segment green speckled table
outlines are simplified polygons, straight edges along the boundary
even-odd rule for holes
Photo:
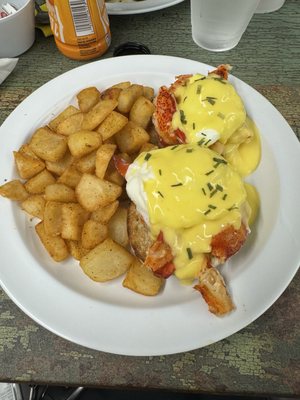
[[[283,396],[300,396],[300,326],[299,319],[300,297],[300,275],[298,274],[283,294],[267,312],[245,329],[220,342],[198,350],[175,355],[155,357],[127,357],[89,350],[62,339],[39,326],[19,310],[5,294],[0,291],[0,381],[39,382],[54,384],[119,388],[141,388],[175,390],[203,393],[248,394]],[[112,45],[105,57],[111,57],[114,48],[124,41],[139,41],[149,46],[152,53],[184,57],[214,65],[229,63],[234,66],[234,74],[255,88],[273,103],[287,120],[299,138],[300,128],[300,0],[287,0],[283,8],[275,13],[255,15],[241,41],[235,49],[224,53],[212,53],[201,49],[194,44],[191,37],[189,1],[166,9],[146,14],[127,16],[111,16]],[[28,95],[50,79],[81,64],[66,58],[58,52],[52,38],[45,38],[37,31],[36,43],[28,52],[21,56],[15,70],[0,87],[0,123]]]

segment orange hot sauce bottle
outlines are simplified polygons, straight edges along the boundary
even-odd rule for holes
[[[52,32],[53,32],[56,44],[61,53],[72,59],[79,60],[89,60],[101,56],[108,48],[111,42],[111,37],[108,17],[104,0],[47,0],[47,5]]]

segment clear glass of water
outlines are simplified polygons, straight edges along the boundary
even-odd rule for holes
[[[212,51],[224,51],[232,49],[238,44],[252,17],[259,3],[259,0],[191,0],[191,12],[192,34],[193,39],[196,44],[205,49]]]

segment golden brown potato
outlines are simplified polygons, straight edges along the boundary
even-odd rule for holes
[[[50,122],[48,125],[52,131],[57,132],[57,128],[60,123],[72,115],[79,113],[79,110],[75,107],[71,105],[70,105],[59,114],[52,120]]]
[[[38,235],[41,241],[51,257],[52,257],[54,261],[59,262],[65,260],[68,256],[69,254],[67,246],[65,242],[62,238],[58,236],[56,237],[49,235],[45,232],[44,225],[42,221],[36,225],[35,228],[36,232]]]
[[[33,157],[30,156],[21,152],[17,152],[13,151],[14,156],[17,170],[19,174],[22,179],[28,179],[32,177],[43,170],[45,167],[45,163],[41,160],[37,158]]]
[[[48,201],[54,201],[67,203],[72,202],[76,202],[75,190],[66,185],[61,183],[56,183],[48,185],[45,189],[45,199]]]
[[[155,145],[149,142],[146,143],[141,146],[139,153],[144,152],[148,152],[152,150],[158,149],[158,146]]]
[[[98,127],[101,122],[117,107],[118,103],[118,101],[114,99],[107,99],[105,100],[101,100],[88,112],[84,114],[84,118],[82,124],[82,129],[85,130],[93,130]]]
[[[92,249],[102,242],[107,238],[108,234],[108,230],[107,225],[105,225],[96,221],[92,220],[89,220],[85,222],[85,223],[82,230],[81,241],[83,247],[87,249]]]
[[[99,102],[100,98],[100,94],[99,90],[95,87],[89,87],[82,90],[77,94],[78,104],[81,112],[88,112],[95,104]]]
[[[96,166],[95,172],[96,176],[102,179],[104,176],[107,169],[109,163],[115,151],[117,146],[113,144],[105,144],[101,146],[100,146],[96,154],[96,162],[95,166]]]
[[[133,105],[137,98],[143,95],[143,85],[133,84],[127,88],[123,89],[119,96],[118,101],[118,111],[122,113],[128,113]]]
[[[107,89],[101,94],[101,99],[104,100],[110,99],[117,100],[122,90],[121,88],[116,88],[112,87]]]
[[[116,211],[119,205],[119,201],[117,200],[113,202],[104,207],[99,208],[91,213],[91,219],[103,224],[107,224]]]
[[[143,264],[136,258],[132,264],[129,269],[123,282],[123,286],[136,292],[143,295],[150,296],[154,296],[158,294],[160,290],[163,285],[164,279],[159,277],[155,276],[152,271]]]
[[[0,187],[0,195],[4,197],[11,199],[9,200],[20,201],[24,201],[29,195],[21,181],[17,180],[13,180],[8,182],[1,186]]]
[[[80,241],[66,240],[66,243],[70,253],[72,257],[76,259],[77,260],[79,260],[89,252],[90,250],[83,248],[81,243]]]
[[[119,186],[107,181],[101,179],[93,175],[89,174],[83,174],[82,178],[76,188],[76,192],[77,198],[79,202],[86,210],[91,211],[96,211],[99,207],[103,207],[116,200],[121,194],[122,190]]]
[[[47,201],[45,206],[43,219],[44,223],[44,229],[47,235],[53,236],[57,236],[61,235],[62,227],[62,207],[63,203],[55,201]]]
[[[123,128],[127,123],[128,122],[128,118],[121,114],[113,110],[99,126],[97,130],[101,135],[103,141],[107,140],[108,139]]]
[[[87,275],[93,280],[99,282],[105,282],[116,278],[127,271],[134,259],[132,255],[120,245],[116,243],[108,237],[106,240],[98,245],[80,260],[80,265],[86,275]]]
[[[93,174],[95,173],[96,163],[96,157],[97,149],[89,154],[75,161],[74,165],[81,174],[84,173],[88,173]]]
[[[62,223],[61,234],[62,238],[71,240],[75,240],[77,241],[81,239],[82,228],[84,224],[89,218],[89,213],[84,209],[77,203],[64,203],[62,206]]]
[[[29,214],[34,217],[36,217],[42,220],[44,216],[44,210],[46,201],[45,200],[43,195],[32,195],[28,197],[21,203],[21,208]]]
[[[111,160],[108,165],[104,178],[106,180],[121,186],[124,184],[125,180],[125,179],[116,169],[113,160]]]
[[[148,134],[142,127],[138,126],[133,122],[129,121],[125,127],[115,135],[117,144],[121,152],[125,153],[132,154],[139,151],[142,145],[149,141],[150,138]]]
[[[64,156],[59,160],[55,162],[50,161],[46,161],[46,166],[47,170],[54,174],[59,176],[63,174],[63,173],[72,163],[74,159],[69,150],[67,150]]]
[[[74,189],[76,187],[80,180],[82,175],[76,168],[74,165],[71,165],[65,169],[61,176],[57,179],[57,183],[61,183],[66,185]]]
[[[140,96],[133,104],[129,114],[129,120],[133,121],[134,122],[138,125],[145,129],[147,128],[151,120],[154,110],[154,106],[152,102],[144,96]]]
[[[55,162],[61,159],[65,154],[67,150],[67,144],[66,139],[62,136],[57,134],[52,131],[47,127],[43,127],[38,129],[33,135],[29,144],[33,152],[39,157],[44,160],[51,161]]]
[[[84,115],[82,112],[78,112],[78,113],[71,115],[58,124],[56,131],[58,133],[65,136],[68,136],[82,129],[82,125],[84,117]]]
[[[154,94],[154,89],[152,87],[144,86],[143,87],[143,96],[147,98],[148,100],[152,101],[154,98],[155,92]]]
[[[82,130],[72,134],[68,138],[68,144],[70,151],[73,156],[78,158],[86,155],[92,152],[97,149],[101,145],[102,141],[101,137],[98,133],[93,131]]]
[[[110,237],[117,243],[124,247],[127,247],[129,243],[127,229],[127,209],[123,207],[119,207],[109,221],[108,226],[109,237]]]
[[[29,193],[34,194],[40,194],[44,193],[47,186],[55,183],[56,181],[52,174],[48,171],[45,168],[44,170],[30,179],[24,184],[25,188]]]
[[[22,145],[19,150],[19,153],[25,154],[29,156],[40,160],[40,158],[34,153],[30,147],[31,146],[27,143],[23,145]]]
[[[116,84],[111,87],[114,88],[118,88],[122,90],[125,89],[129,88],[131,86],[131,82],[127,81],[123,81],[125,82],[121,82]]]

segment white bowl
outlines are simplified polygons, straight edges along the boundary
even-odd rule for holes
[[[0,6],[8,2],[17,8],[17,12],[4,18],[0,19],[0,58],[15,57],[23,53],[31,47],[34,42],[35,38],[34,4],[34,0],[0,0]]]

